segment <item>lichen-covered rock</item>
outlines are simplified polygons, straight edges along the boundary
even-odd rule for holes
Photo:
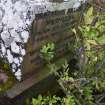
[[[28,27],[30,26],[32,22],[35,18],[35,14],[43,13],[49,11],[61,10],[65,9],[66,10],[69,8],[73,8],[75,9],[79,7],[80,5],[80,0],[64,0],[65,2],[58,3],[54,2],[49,2],[49,0],[0,0],[0,57],[6,59],[9,64],[10,64],[11,68],[12,71],[18,80],[21,80],[21,75],[22,77],[21,70],[21,66],[23,59],[23,57],[26,53],[24,46],[27,42],[29,37]]]

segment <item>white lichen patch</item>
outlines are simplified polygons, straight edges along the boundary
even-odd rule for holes
[[[20,81],[22,77],[21,67],[22,61],[23,63],[23,58],[26,53],[24,46],[27,42],[29,37],[28,27],[30,26],[32,22],[35,18],[35,14],[43,13],[49,11],[61,10],[65,9],[66,10],[69,8],[78,8],[80,5],[79,0],[64,0],[64,2],[60,3],[53,3],[48,1],[50,0],[0,0],[0,57],[7,59],[7,60],[11,67],[11,69],[14,74],[19,81]]]

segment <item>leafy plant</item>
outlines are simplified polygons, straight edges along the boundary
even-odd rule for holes
[[[90,7],[86,13],[84,15],[83,23],[79,25],[78,26],[77,28],[73,28],[72,30],[74,33],[76,40],[74,47],[77,52],[77,59],[79,59],[79,71],[74,72],[74,75],[76,72],[75,78],[71,76],[70,68],[68,68],[68,63],[66,62],[63,64],[61,66],[63,70],[62,72],[58,72],[57,71],[56,76],[60,76],[59,77],[58,81],[59,85],[65,94],[67,96],[62,98],[55,96],[45,96],[47,97],[40,96],[39,95],[37,99],[32,99],[32,105],[91,105],[95,104],[96,101],[94,97],[95,97],[95,93],[99,93],[105,91],[105,47],[105,17],[104,15],[94,14],[94,8],[92,7]],[[41,57],[47,61],[49,65],[53,65],[52,64],[50,61],[54,58],[54,52],[55,46],[53,43],[49,43],[45,45],[44,45],[40,51],[41,55]],[[103,99],[102,96],[99,100]]]
[[[75,100],[73,96],[70,96],[63,98],[63,102],[62,105],[76,105],[76,104]]]
[[[48,95],[50,96],[43,96],[39,95],[38,98],[33,98],[32,101],[32,105],[57,105],[58,102],[62,100],[61,99],[60,97],[52,96]]]
[[[94,13],[93,7],[91,7],[84,16],[84,20],[83,24],[79,25],[77,29],[75,28],[71,31],[73,31],[75,35],[77,40],[77,44],[78,54],[77,58],[79,58],[80,62],[79,60],[80,67],[82,66],[78,72],[77,74],[79,78],[85,78],[89,81],[92,80],[88,85],[87,87],[83,88],[84,93],[85,95],[90,101],[89,103],[93,100],[92,95],[92,91],[99,92],[105,91],[105,58],[105,33],[105,16],[103,15],[99,15],[99,13],[95,14]],[[84,65],[86,66],[83,66]],[[92,87],[92,90],[91,89]]]
[[[80,56],[79,59],[81,56],[80,63],[82,66],[84,62],[86,67],[81,69],[86,69],[82,71],[83,75],[88,77],[95,76],[99,76],[100,74],[100,73],[104,72],[103,68],[105,63],[104,64],[105,58],[104,60],[105,52],[104,48],[105,38],[104,32],[105,30],[105,16],[99,15],[98,14],[94,15],[93,12],[93,7],[91,7],[84,16],[84,23],[80,26],[78,26],[78,29],[73,29],[73,31],[76,36],[78,40],[79,45],[78,49],[80,53],[78,54],[81,54],[77,56]],[[99,68],[102,70],[97,70]],[[82,51],[79,49],[82,48]],[[80,35],[77,34],[80,33]],[[82,64],[81,62],[82,60]],[[97,67],[98,66],[100,67]]]
[[[55,44],[53,43],[47,43],[45,46],[44,44],[40,50],[40,56],[44,59],[49,62],[54,58],[54,54]]]
[[[92,104],[94,99],[93,98],[92,92],[93,94],[93,92],[90,86],[87,86],[83,87],[83,93],[85,97],[85,100],[89,102],[86,104]]]
[[[73,97],[75,104],[73,105],[84,105],[86,102],[86,105],[92,105],[94,99],[92,93],[93,95],[93,90],[91,82],[90,83],[89,79],[83,78],[77,78],[79,79],[71,77],[68,73],[66,70],[66,72],[64,71],[61,75],[59,81],[58,79],[59,84],[62,88],[63,92],[64,91],[67,96],[68,97],[72,96],[72,99]]]
[[[86,13],[84,17],[85,24],[88,25],[92,23],[94,18],[93,13],[93,7],[90,7]]]
[[[54,96],[48,95],[50,96],[45,96],[39,95],[38,98],[33,98],[32,101],[32,105],[76,105],[76,104],[75,100],[73,96],[69,96],[64,98],[56,97],[58,96]]]

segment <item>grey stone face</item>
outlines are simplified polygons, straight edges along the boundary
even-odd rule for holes
[[[14,5],[17,1],[20,1],[18,0],[11,0]]]
[[[0,23],[0,34],[3,28],[2,23]]]
[[[0,22],[5,14],[5,10],[3,10],[0,6]]]

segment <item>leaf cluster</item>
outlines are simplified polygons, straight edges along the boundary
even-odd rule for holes
[[[40,50],[40,54],[41,58],[42,58],[48,62],[50,61],[54,58],[54,54],[55,44],[51,42],[52,43],[48,43],[42,46],[42,48]]]

